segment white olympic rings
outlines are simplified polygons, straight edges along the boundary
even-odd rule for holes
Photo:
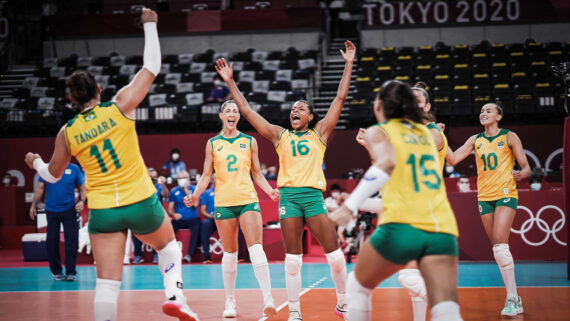
[[[222,255],[224,250],[223,247],[221,240],[213,237],[210,237],[210,249],[211,253],[213,253],[217,255]]]
[[[543,206],[537,213],[535,217],[533,213],[529,208],[519,205],[517,209],[523,210],[529,214],[529,219],[523,222],[519,230],[515,229],[511,227],[511,233],[520,234],[522,239],[530,246],[541,246],[547,242],[551,235],[556,242],[564,247],[568,244],[559,239],[556,234],[563,229],[566,220],[564,212],[559,207],[552,205]],[[562,217],[556,221],[551,228],[547,222],[540,217],[543,211],[548,209],[555,209]],[[536,242],[531,241],[527,239],[526,234],[528,232],[533,228],[535,223],[540,230],[546,234],[543,240]]]

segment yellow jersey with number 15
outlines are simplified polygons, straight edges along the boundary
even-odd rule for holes
[[[515,181],[512,174],[514,168],[515,158],[508,144],[507,137],[509,130],[505,129],[501,129],[498,134],[492,137],[487,137],[484,132],[477,135],[474,143],[475,157],[477,168],[477,177],[478,201],[494,201],[503,198],[518,198],[518,194]]]
[[[418,229],[430,232],[445,233],[458,236],[458,230],[454,214],[447,198],[445,184],[442,178],[437,150],[431,134],[426,126],[403,119],[392,119],[375,126],[385,133],[390,142],[393,146],[396,158],[395,166],[387,183],[382,189],[383,208],[379,217],[379,225],[390,223],[397,223],[408,224]]]
[[[215,194],[214,201],[216,207],[224,207],[244,205],[259,201],[251,176],[252,148],[252,137],[244,134],[240,132],[237,137],[227,138],[220,134],[214,137],[209,140],[212,149],[214,170],[216,174]]]
[[[292,132],[286,129],[281,133],[279,142],[276,148],[279,158],[279,170],[277,183],[278,187],[306,187],[318,189],[326,191],[326,181],[322,167],[323,163],[326,146],[319,136],[316,130],[312,129],[302,132]]]
[[[89,208],[96,209],[114,208],[135,203],[150,197],[156,190],[149,176],[140,151],[135,125],[135,121],[126,117],[114,102],[106,102],[95,106],[82,112],[68,122],[65,127],[66,138],[71,155],[77,159],[85,171],[87,193]]]

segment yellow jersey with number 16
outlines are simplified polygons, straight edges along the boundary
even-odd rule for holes
[[[286,129],[281,133],[279,142],[276,148],[279,158],[279,170],[277,183],[278,187],[306,187],[318,189],[326,191],[326,181],[322,167],[323,163],[326,146],[319,136],[316,130],[312,129],[302,132],[292,132]]]
[[[65,134],[70,152],[79,161],[85,172],[87,193],[89,208],[96,209],[114,208],[135,203],[150,197],[156,190],[152,183],[140,152],[135,125],[135,121],[126,117],[114,102],[106,102],[95,106],[82,112],[68,122],[65,127]]]
[[[494,201],[503,198],[518,198],[518,194],[515,181],[512,174],[514,167],[515,160],[512,151],[509,147],[507,137],[509,130],[505,129],[501,129],[498,134],[492,137],[487,137],[484,132],[477,135],[474,143],[475,157],[477,168],[477,177],[478,201]]]
[[[383,208],[379,220],[379,225],[390,223],[397,223],[408,224],[418,229],[430,232],[445,233],[458,236],[458,230],[454,214],[447,198],[445,184],[442,178],[437,150],[431,134],[426,126],[403,119],[392,119],[375,126],[385,133],[390,142],[393,146],[396,158],[395,166],[387,183],[382,189]]]
[[[237,137],[227,138],[220,134],[214,137],[209,140],[212,149],[214,170],[216,174],[215,194],[214,201],[216,207],[224,207],[244,205],[259,201],[253,183],[251,176],[252,148],[252,137],[244,134],[240,132]]]

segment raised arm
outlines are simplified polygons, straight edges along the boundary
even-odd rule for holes
[[[200,196],[208,186],[212,176],[213,172],[213,155],[210,141],[208,140],[205,151],[205,158],[203,170],[202,174],[193,193],[185,197],[184,200],[185,205],[189,207],[196,206],[200,198]]]
[[[315,126],[315,128],[325,143],[332,132],[337,123],[348,94],[351,78],[353,64],[356,52],[356,48],[353,43],[349,41],[345,41],[346,52],[339,50],[345,62],[345,66],[342,78],[338,87],[337,94],[330,107],[324,119],[320,120]]]
[[[514,132],[510,131],[507,134],[508,144],[512,151],[515,157],[517,162],[522,169],[519,171],[512,170],[513,178],[517,181],[519,181],[526,178],[530,175],[531,171],[530,167],[523,148],[522,143],[519,137]]]
[[[141,15],[145,37],[145,41],[143,57],[143,67],[135,76],[131,82],[120,90],[113,99],[124,114],[130,118],[134,119],[136,108],[146,96],[155,78],[159,73],[161,68],[161,53],[157,30],[157,14],[152,10],[144,8]]]
[[[252,146],[252,156],[251,173],[254,181],[273,201],[277,201],[279,197],[279,193],[278,189],[274,189],[267,181],[263,174],[261,173],[259,160],[258,155],[258,146],[256,141],[253,137]]]
[[[473,150],[476,135],[473,135],[465,142],[466,143],[454,152],[449,147],[447,151],[446,158],[447,162],[451,165],[454,165],[460,162],[470,155],[470,154]]]
[[[25,157],[26,164],[31,168],[37,170],[38,174],[46,181],[50,183],[55,183],[60,179],[71,158],[71,155],[68,146],[65,134],[65,126],[63,126],[56,137],[55,147],[49,164],[44,163],[40,155],[28,152]]]
[[[229,66],[225,59],[223,58],[217,60],[215,68],[227,85],[231,95],[236,103],[241,113],[263,137],[273,142],[274,146],[278,144],[280,135],[283,130],[281,126],[274,125],[270,123],[250,107],[249,104],[238,88],[233,78],[233,62]]]

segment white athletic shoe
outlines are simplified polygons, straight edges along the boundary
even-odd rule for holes
[[[264,300],[263,316],[265,317],[269,317],[274,315],[277,313],[273,298],[270,296]]]
[[[291,310],[289,312],[289,316],[288,321],[302,321],[302,317],[300,312],[299,311]]]
[[[163,303],[162,307],[162,311],[167,315],[178,318],[178,320],[183,321],[199,321],[198,315],[192,311],[186,302],[186,298],[184,296],[180,297],[173,296],[173,297]]]
[[[507,297],[504,308],[501,312],[501,315],[504,316],[514,317],[515,316],[523,313],[522,300],[520,296],[516,298],[514,297]]]
[[[223,312],[223,317],[226,318],[235,318],[237,314],[236,311],[236,306],[235,299],[231,298],[233,299],[226,299],[225,309]]]
[[[335,314],[339,317],[344,318],[346,321],[347,319],[348,309],[347,311],[348,305],[346,304],[341,304],[343,305],[337,304],[335,310]]]

